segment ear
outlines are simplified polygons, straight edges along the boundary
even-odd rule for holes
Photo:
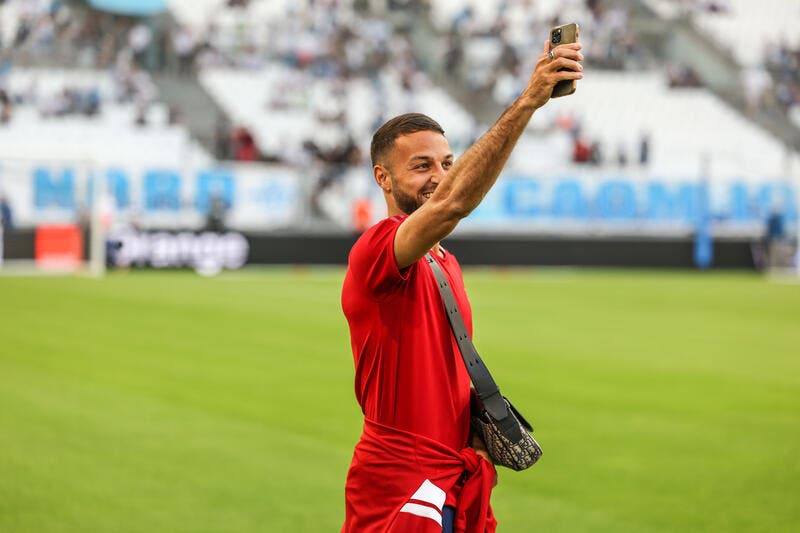
[[[374,178],[376,182],[382,190],[386,193],[391,193],[391,183],[390,174],[388,170],[384,166],[380,165],[375,165],[373,168],[373,172]]]

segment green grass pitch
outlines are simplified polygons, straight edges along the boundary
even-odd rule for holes
[[[102,281],[79,278],[0,278],[0,532],[119,531],[338,531],[343,517],[343,484],[361,422],[353,391],[349,338],[339,303],[342,269],[274,269],[231,273],[207,280],[187,272],[112,274]],[[501,470],[493,501],[501,532],[554,532],[795,531],[800,521],[800,285],[773,283],[752,274],[526,270],[467,270],[465,276],[475,316],[475,342],[504,391],[533,422],[545,453],[539,464],[524,473]]]

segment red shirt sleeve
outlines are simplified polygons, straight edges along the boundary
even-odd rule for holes
[[[371,296],[378,300],[385,299],[398,292],[399,287],[407,281],[416,267],[416,263],[402,270],[398,268],[394,253],[394,241],[397,230],[406,217],[391,217],[380,222],[368,230],[360,237],[351,250],[349,258],[349,267],[353,276],[361,281]]]

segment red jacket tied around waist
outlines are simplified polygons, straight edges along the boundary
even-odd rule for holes
[[[346,516],[342,533],[391,533],[395,532],[442,533],[442,508],[445,504],[456,506],[454,530],[460,533],[493,533],[497,527],[489,501],[496,474],[494,466],[467,447],[459,451],[426,437],[386,426],[367,419],[361,438],[356,447],[346,483]]]

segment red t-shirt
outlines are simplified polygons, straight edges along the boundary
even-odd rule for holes
[[[368,230],[360,237],[351,250],[342,293],[342,308],[349,323],[355,366],[355,394],[366,418],[385,425],[427,437],[458,450],[468,445],[470,380],[446,315],[435,278],[424,257],[402,271],[398,269],[394,254],[394,236],[406,216],[386,218]],[[471,309],[465,292],[461,270],[455,257],[445,250],[443,258],[433,254],[447,275],[470,335],[472,331]]]

